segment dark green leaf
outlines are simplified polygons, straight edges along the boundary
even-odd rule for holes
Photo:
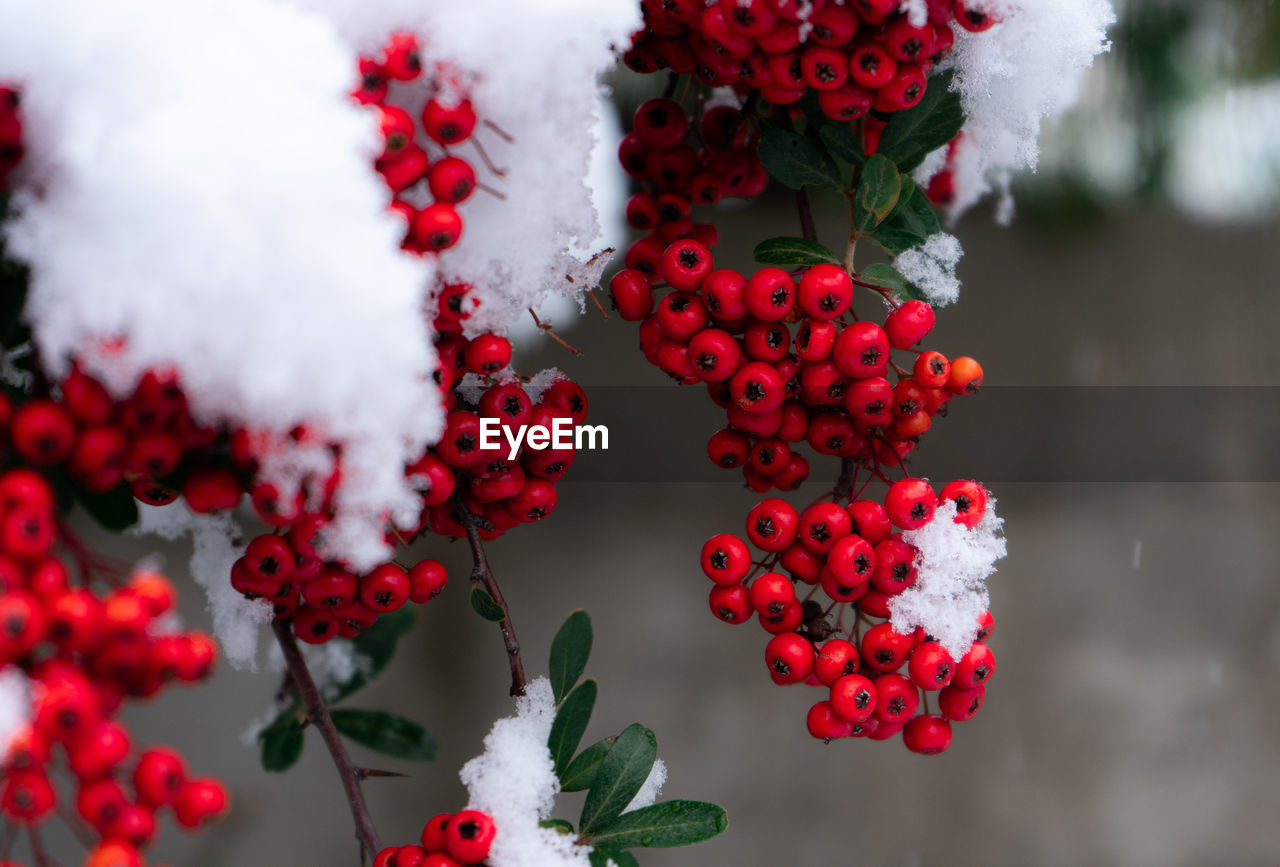
[[[953,74],[949,71],[928,80],[925,94],[919,103],[909,110],[893,113],[883,130],[877,151],[891,160],[905,173],[919,166],[927,154],[951,141],[963,125],[965,118],[959,94],[949,89]]]
[[[498,622],[504,620],[506,616],[501,606],[486,592],[481,587],[477,586],[473,588],[470,600],[473,608],[480,616],[489,621]]]
[[[578,681],[585,669],[592,646],[593,634],[590,617],[585,610],[579,609],[572,612],[553,638],[550,651],[550,676],[555,703],[561,702]]]
[[[798,237],[775,237],[761,242],[755,247],[753,255],[757,262],[767,265],[790,266],[810,266],[824,263],[839,264],[839,260],[828,248],[817,242]]]
[[[539,826],[545,828],[551,828],[556,829],[561,835],[569,835],[574,833],[574,829],[572,824],[566,820],[552,818],[539,821]]]
[[[923,243],[928,237],[941,231],[941,225],[927,197],[920,188],[916,186],[907,200],[900,198],[898,206],[885,222],[868,236],[894,256]]]
[[[890,289],[898,296],[903,299],[927,300],[921,291],[908,281],[895,269],[887,263],[875,263],[864,269],[858,276],[860,280]]]
[[[853,191],[853,221],[856,229],[861,233],[868,233],[885,220],[893,210],[899,200],[900,188],[899,174],[893,162],[878,153],[868,158],[859,175]]]
[[[373,625],[364,630],[353,641],[358,671],[345,681],[318,684],[322,697],[327,704],[333,704],[350,695],[371,681],[383,670],[393,657],[396,645],[401,637],[409,631],[416,619],[416,609],[410,605],[393,612],[380,615]]]
[[[396,715],[381,711],[346,709],[334,709],[330,714],[336,729],[345,736],[375,751],[406,760],[427,761],[434,759],[437,747],[435,738],[420,724]]]
[[[723,831],[728,823],[726,812],[719,805],[691,800],[671,800],[623,814],[590,834],[593,845],[601,844],[609,848],[655,847],[669,847],[690,845],[710,839]]]
[[[561,790],[565,792],[581,791],[590,788],[594,780],[597,768],[609,751],[616,738],[609,737],[595,743],[585,749],[570,763],[563,773],[558,774],[561,782]]]
[[[581,833],[589,835],[614,820],[630,802],[642,786],[656,759],[656,739],[652,731],[637,723],[625,728],[596,770],[595,778],[585,800],[579,824]]]
[[[763,129],[758,148],[758,154],[762,164],[769,175],[789,188],[798,189],[807,184],[836,188],[842,186],[840,171],[833,159],[811,140],[802,135],[775,125],[770,125]]]
[[[548,745],[555,765],[555,773],[559,776],[569,764],[580,742],[589,722],[597,696],[597,682],[593,679],[587,679],[570,693],[559,707],[549,735]]]
[[[638,861],[627,849],[616,849],[608,847],[593,848],[589,856],[592,867],[606,867],[611,859],[617,867],[639,867]]]
[[[829,122],[819,127],[819,136],[822,142],[831,153],[856,167],[862,165],[867,158],[860,141],[855,138],[850,124],[843,122]]]
[[[76,494],[81,504],[100,526],[108,530],[119,532],[138,522],[139,515],[137,504],[129,487],[123,483],[107,492],[90,492],[77,487]]]
[[[261,751],[261,762],[264,769],[269,772],[284,772],[298,761],[304,746],[304,731],[300,730],[297,708],[293,706],[274,720],[268,727],[259,733],[258,738]]]

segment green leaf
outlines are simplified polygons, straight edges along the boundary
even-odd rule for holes
[[[928,237],[941,231],[941,225],[926,195],[919,187],[915,187],[908,199],[900,199],[897,209],[868,237],[895,256],[923,243]]]
[[[607,847],[594,848],[589,854],[589,859],[592,867],[606,867],[611,859],[617,867],[639,867],[638,861],[627,849],[615,849]]]
[[[557,776],[568,766],[588,725],[597,697],[597,682],[593,679],[588,679],[572,691],[559,707],[549,735],[548,746],[552,756]]]
[[[591,745],[570,762],[563,772],[558,774],[561,782],[561,791],[568,792],[581,791],[590,788],[593,783],[598,766],[603,760],[616,740],[616,737],[608,737]]]
[[[420,724],[396,715],[381,711],[346,709],[336,709],[330,712],[335,729],[350,739],[380,753],[411,761],[429,761],[435,758],[437,746],[435,738]]]
[[[269,772],[283,772],[296,763],[302,753],[305,741],[304,731],[300,729],[297,706],[294,706],[279,716],[266,728],[258,734],[262,767]]]
[[[897,270],[887,263],[875,263],[867,267],[857,275],[859,280],[889,289],[902,299],[928,300],[925,295],[915,286],[906,280]]]
[[[893,163],[878,152],[868,159],[861,171],[854,189],[853,223],[856,229],[863,234],[871,232],[889,216],[899,200],[900,190],[899,174]]]
[[[594,780],[586,797],[579,823],[581,834],[591,835],[599,828],[613,821],[630,802],[642,786],[656,759],[656,739],[653,732],[636,722],[623,731],[596,770]]]
[[[380,615],[373,625],[367,628],[351,641],[357,662],[356,672],[344,681],[319,684],[320,693],[326,704],[333,704],[352,694],[374,679],[386,666],[392,658],[399,639],[410,630],[416,619],[416,607],[406,606],[396,611]]]
[[[856,167],[862,165],[867,158],[860,141],[854,137],[851,124],[844,122],[827,122],[819,128],[819,137],[823,144],[831,153]]]
[[[820,147],[807,137],[776,125],[764,126],[758,148],[758,157],[769,175],[791,189],[799,189],[807,184],[836,188],[842,187],[840,171],[833,159]]]
[[[577,609],[569,616],[553,638],[550,651],[550,676],[555,702],[560,703],[577,682],[584,671],[593,644],[593,632],[590,617],[585,610]]]
[[[603,845],[609,848],[625,848],[638,847],[649,848],[683,846],[705,841],[719,834],[727,827],[728,821],[725,810],[717,805],[705,802],[686,800],[672,800],[622,814],[607,825],[592,832],[590,838],[593,845]]]
[[[927,154],[945,145],[952,140],[964,124],[965,118],[959,94],[949,90],[953,74],[949,71],[928,80],[925,94],[919,103],[909,110],[893,113],[882,132],[877,152],[892,160],[905,173],[919,166]]]
[[[551,818],[539,821],[539,826],[545,828],[552,828],[558,831],[562,835],[570,835],[574,833],[573,824],[563,819]]]
[[[136,523],[139,518],[137,504],[128,485],[122,483],[109,491],[103,492],[92,492],[76,487],[76,495],[82,505],[100,526],[111,531],[120,532]]]
[[[840,264],[839,259],[825,246],[817,242],[798,237],[775,237],[761,242],[755,247],[753,255],[757,262],[767,265],[790,266],[810,266],[823,263]]]
[[[500,622],[505,619],[506,615],[501,606],[481,587],[477,586],[473,588],[470,600],[473,608],[484,619],[494,622]]]

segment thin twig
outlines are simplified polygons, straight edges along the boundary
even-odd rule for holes
[[[842,501],[849,502],[857,470],[857,462],[852,458],[842,458],[841,472],[833,492],[836,502]]]
[[[599,299],[596,295],[594,290],[587,290],[587,294],[591,299],[595,306],[598,310],[604,320],[608,321],[609,317],[607,312]]]
[[[479,516],[472,512],[460,495],[456,494],[455,499],[473,556],[472,582],[482,584],[485,590],[505,614],[499,624],[510,664],[511,678],[510,695],[521,696],[525,694],[526,681],[520,647],[512,622],[509,609],[488,562],[479,533]]]
[[[797,205],[802,234],[805,239],[811,241],[817,241],[817,232],[810,202],[806,189],[802,187],[796,193]]]
[[[286,620],[279,620],[273,623],[273,629],[284,656],[286,666],[308,713],[308,717],[319,731],[339,773],[355,824],[355,834],[360,843],[362,863],[374,857],[382,847],[361,787],[361,769],[352,761],[330,716],[329,712],[307,667],[292,630],[292,623]]]
[[[540,320],[533,308],[527,308],[537,327],[558,343],[573,354],[580,356],[584,354],[581,350],[571,345],[553,331],[551,323]]]
[[[856,199],[850,197],[850,218],[849,237],[843,262],[846,272],[852,276],[856,274],[855,265],[855,254],[857,242],[860,237],[856,227],[855,216],[857,210]]]

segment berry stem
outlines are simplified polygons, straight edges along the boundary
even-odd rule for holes
[[[859,236],[854,220],[854,216],[856,212],[856,200],[851,196],[849,200],[850,204],[850,220],[849,237],[843,262],[844,270],[852,277],[857,273],[855,269],[855,255],[856,247]]]
[[[355,824],[356,836],[360,843],[362,864],[381,850],[381,843],[361,787],[362,771],[351,759],[306,664],[288,620],[278,620],[273,623],[273,630],[283,654],[288,672],[299,695],[308,711],[308,717],[319,731],[339,773]]]
[[[509,661],[511,673],[510,696],[521,696],[525,694],[526,681],[520,647],[511,619],[509,608],[489,565],[479,533],[478,518],[458,494],[454,497],[462,517],[462,521],[473,556],[472,582],[482,584],[487,592],[503,611],[504,617],[499,623]]]
[[[801,187],[796,193],[796,198],[802,234],[806,240],[817,242],[818,237],[810,201],[805,188]]]
[[[50,861],[44,848],[43,841],[38,830],[35,825],[29,825],[27,829],[32,852],[32,856],[35,867],[52,867],[52,862]]]
[[[848,503],[851,499],[851,495],[857,472],[857,462],[852,458],[842,458],[841,465],[841,472],[833,492],[836,502],[844,501]]]
[[[584,355],[583,351],[573,346],[558,335],[553,332],[551,323],[540,320],[533,308],[528,308],[537,328],[541,330],[558,343],[574,355],[579,356]]]

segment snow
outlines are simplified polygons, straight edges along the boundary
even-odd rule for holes
[[[997,215],[1004,223],[1013,216],[1009,185],[1012,171],[1036,167],[1039,153],[1037,141],[1043,118],[1065,112],[1077,101],[1083,76],[1097,55],[1110,49],[1105,30],[1116,18],[1109,0],[988,0],[983,7],[1004,19],[985,32],[973,34],[956,26],[956,43],[953,57],[946,62],[956,70],[952,87],[959,92],[969,119],[955,157],[956,196],[950,212],[957,216],[994,188],[1001,196]]]
[[[256,670],[259,626],[271,623],[272,611],[270,604],[263,600],[249,601],[231,586],[229,577],[232,564],[243,554],[244,547],[238,544],[240,530],[232,515],[195,515],[180,501],[164,507],[155,507],[139,504],[140,521],[130,532],[136,535],[153,534],[168,540],[176,540],[187,534],[192,536],[194,546],[189,569],[193,580],[205,590],[215,636],[219,642],[224,657],[234,668]]]
[[[917,562],[918,578],[915,584],[889,601],[892,629],[901,634],[908,634],[920,627],[933,636],[958,661],[973,644],[979,616],[990,606],[986,580],[995,570],[995,563],[1008,553],[1002,532],[1003,520],[996,515],[994,498],[989,498],[982,520],[971,530],[955,521],[956,503],[948,500],[939,506],[932,521],[919,529],[902,533],[903,540],[920,550]]]
[[[953,236],[945,233],[935,233],[919,246],[905,251],[895,259],[893,265],[905,279],[920,289],[934,306],[941,306],[958,301],[960,282],[956,276],[956,267],[963,253],[959,240]]]
[[[590,848],[573,845],[573,837],[562,835],[553,829],[539,827],[539,822],[550,815],[559,786],[547,742],[555,715],[555,705],[549,679],[542,677],[528,683],[525,695],[517,699],[517,715],[497,720],[484,741],[484,752],[463,766],[459,776],[471,795],[466,809],[482,810],[494,819],[497,829],[487,862],[494,867],[561,867],[565,865],[587,866]]]
[[[661,759],[656,759],[645,781],[630,803],[624,808],[623,813],[630,812],[653,805],[657,800],[668,777],[667,767]]]
[[[900,10],[906,12],[907,17],[911,25],[915,27],[922,27],[928,22],[928,4],[927,0],[902,0],[899,6]]]
[[[11,664],[0,670],[0,760],[6,755],[14,738],[31,719],[31,695],[30,682],[21,669]]]

